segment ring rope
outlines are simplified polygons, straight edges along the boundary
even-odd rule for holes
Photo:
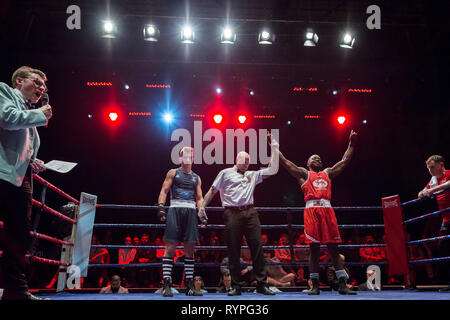
[[[424,239],[411,241],[410,241],[405,244],[409,245],[419,244],[421,243],[437,241],[444,240],[450,240],[450,235],[445,235],[441,236]]]
[[[402,206],[406,206],[419,202],[421,202],[427,199],[431,199],[437,196],[438,195],[443,194],[450,191],[450,188],[446,188],[448,189],[444,189],[435,193],[430,197],[419,198],[415,199],[402,203]]]
[[[445,262],[450,261],[450,256],[446,256],[448,257],[431,258],[427,259],[413,260],[408,261],[408,264],[424,263],[433,262]]]
[[[53,243],[61,245],[75,246],[74,245],[73,243],[62,240],[46,235],[38,233],[36,233],[37,238],[42,240],[46,240]],[[34,232],[32,231],[29,232],[31,233],[29,234],[34,235]]]
[[[49,207],[45,205],[43,205],[43,210],[61,219],[69,222],[76,225],[77,221],[68,217]],[[33,206],[42,207],[42,203],[41,203],[38,201],[33,199],[32,202],[33,202]]]
[[[159,267],[163,266],[161,262],[157,262],[155,263],[148,263],[126,264],[89,264],[87,268],[121,268],[125,267],[132,268]],[[309,262],[288,262],[284,263],[266,263],[265,266],[284,266],[288,265],[295,266],[309,266]],[[346,266],[361,266],[377,264],[378,265],[387,265],[387,262],[380,262],[374,261],[372,262],[346,262]],[[214,267],[227,266],[227,264],[215,263],[195,263],[195,267]],[[184,263],[175,262],[174,265],[176,267],[180,267],[184,266]],[[328,262],[324,263],[321,262],[320,265],[327,266],[333,266],[333,264]],[[253,265],[250,263],[241,263],[241,265],[249,266]]]
[[[36,233],[36,236],[38,239],[45,240],[58,244],[71,246],[75,245],[73,243],[58,239],[58,238],[53,237],[39,233]],[[0,229],[4,229],[4,225],[3,221],[0,221]],[[30,231],[30,235],[32,236],[34,235],[34,231]]]
[[[430,213],[420,216],[407,220],[404,221],[403,224],[410,224],[410,223],[418,221],[423,220],[430,217],[439,215],[443,213],[449,212],[450,211],[450,207],[442,210],[440,210]]]
[[[165,246],[138,246],[116,245],[91,245],[91,248],[119,249],[152,249],[156,250],[165,249]],[[262,248],[267,250],[282,249],[287,249],[291,248],[298,249],[306,249],[310,247],[307,245],[296,245],[294,246],[263,246]],[[358,245],[338,245],[338,247],[343,248],[356,248],[379,247],[386,247],[386,244],[362,244]],[[194,250],[227,250],[227,246],[196,246]],[[249,246],[241,246],[241,249],[249,249]],[[177,246],[176,249],[183,249],[185,246]],[[321,245],[320,248],[327,248],[327,245]]]
[[[62,261],[48,259],[35,256],[32,256],[28,254],[25,255],[26,260],[30,263],[35,262],[45,264],[55,265],[62,266],[70,266],[70,264],[61,262]],[[4,256],[3,255],[3,251],[0,251],[0,257]]]
[[[159,209],[159,206],[143,205],[128,205],[106,204],[97,204],[97,208],[110,209],[121,209],[144,210],[155,210]],[[383,207],[379,206],[356,206],[352,207],[332,207],[336,211],[381,211]],[[285,211],[295,212],[299,212],[304,211],[305,207],[255,207],[255,209],[262,212],[267,211],[267,212],[278,211],[287,212]],[[225,209],[222,207],[207,207],[206,210],[209,211],[222,211]],[[164,207],[167,209],[170,207],[166,206]]]
[[[118,224],[102,223],[94,224],[94,227],[101,228],[111,228],[115,227],[120,228],[164,228],[165,224]],[[342,229],[361,228],[384,228],[384,224],[356,224],[354,225],[338,225],[338,228]],[[261,228],[269,229],[286,228],[290,225],[286,224],[283,224],[281,225],[261,225]],[[214,224],[207,224],[206,229],[210,228],[211,229],[224,229],[225,227],[224,225]],[[304,225],[291,224],[292,229],[303,229]]]
[[[73,202],[78,205],[79,205],[79,201],[55,186],[50,183],[41,177],[36,174],[33,174],[33,179],[37,181],[42,184],[47,184],[48,187],[67,199]]]

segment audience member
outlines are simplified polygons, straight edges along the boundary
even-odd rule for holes
[[[231,275],[228,273],[224,273],[226,274],[222,274],[221,278],[221,282],[219,284],[219,288],[217,289],[217,293],[226,293],[232,288],[231,285]]]
[[[101,294],[122,294],[129,293],[128,289],[125,288],[121,286],[121,280],[119,276],[117,275],[113,275],[111,279],[111,283],[109,286],[103,287],[100,291]]]
[[[295,277],[295,273],[287,273],[281,265],[269,265],[269,263],[278,263],[281,261],[276,257],[272,258],[269,252],[264,253],[265,260],[267,264],[268,274],[267,283],[268,281],[269,286],[280,287],[285,287],[289,286],[294,285],[293,281]]]

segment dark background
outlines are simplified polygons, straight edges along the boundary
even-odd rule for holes
[[[341,158],[347,146],[350,129],[357,131],[359,138],[353,159],[342,175],[333,181],[333,206],[381,205],[381,197],[399,194],[402,201],[414,199],[430,178],[424,163],[429,155],[440,154],[449,159],[450,132],[447,127],[450,119],[448,88],[448,50],[444,47],[449,35],[444,1],[227,1],[65,1],[4,1],[0,5],[1,81],[9,83],[13,71],[24,64],[40,69],[47,73],[50,101],[54,114],[47,127],[40,127],[41,146],[38,157],[46,162],[54,159],[78,162],[78,166],[66,175],[46,171],[40,175],[78,199],[81,191],[97,195],[99,203],[130,204],[155,204],[166,172],[175,166],[170,161],[170,150],[176,143],[170,141],[170,133],[177,128],[191,128],[194,120],[189,114],[208,114],[219,105],[228,116],[221,129],[238,127],[232,117],[243,109],[250,115],[276,115],[275,119],[252,119],[244,128],[279,128],[281,149],[287,158],[299,165],[306,166],[306,160],[313,152],[321,155],[325,166],[331,166]],[[296,181],[283,169],[260,186],[255,191],[255,204],[259,206],[303,206],[303,196]],[[96,221],[157,223],[154,212],[122,212],[99,209]],[[188,10],[198,41],[189,47],[179,42],[179,29]],[[228,13],[237,31],[237,42],[231,46],[220,44],[217,37]],[[192,169],[202,177],[204,194],[224,165],[197,165]],[[119,34],[116,39],[100,38],[100,21],[109,12],[118,24]],[[75,3],[81,7],[81,30],[66,29],[66,7]],[[373,3],[381,7],[381,30],[368,30],[366,8]],[[149,21],[156,23],[162,32],[158,43],[142,41],[142,25]],[[278,36],[272,46],[257,45],[257,34],[262,26],[270,26]],[[337,44],[340,33],[348,28],[357,34],[353,50],[342,49]],[[307,27],[314,27],[319,36],[318,47],[303,47],[302,36]],[[161,113],[169,107],[177,114],[176,123],[169,128],[161,122]],[[356,216],[364,222],[380,221],[381,213],[360,213]],[[349,117],[349,123],[341,128],[336,125],[335,115],[344,110]],[[117,124],[111,125],[106,115],[111,109],[118,110],[120,117]],[[65,202],[50,191],[47,199],[55,208]],[[372,94],[346,93],[349,88],[372,88]],[[112,82],[112,87],[88,87],[87,81]],[[144,84],[171,84],[171,89],[149,89]],[[293,87],[318,87],[318,92],[294,92]],[[129,117],[127,112],[152,112],[152,117]],[[221,223],[220,215],[211,212],[211,223]],[[262,223],[279,222],[278,216],[272,215]],[[212,127],[211,120],[204,118],[203,128]],[[216,85],[224,91],[220,99],[215,93]],[[320,119],[305,119],[304,115],[320,115]],[[210,205],[220,206],[218,195]],[[130,84],[130,90],[124,90],[124,84]],[[36,199],[40,191],[36,185]]]

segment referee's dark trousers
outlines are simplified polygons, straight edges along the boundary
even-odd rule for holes
[[[253,269],[256,279],[259,283],[266,283],[267,279],[267,270],[265,263],[262,245],[260,221],[257,210],[253,207],[244,210],[240,210],[236,208],[225,208],[224,215],[227,245],[229,260],[229,267],[231,275],[232,285],[234,287],[242,287],[244,284],[241,279],[240,252],[242,240],[242,236],[245,235],[251,254],[253,265]]]

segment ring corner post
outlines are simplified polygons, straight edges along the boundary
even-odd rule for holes
[[[59,266],[58,273],[57,287],[56,291],[57,293],[62,291],[66,288],[67,276],[67,266]],[[73,256],[74,246],[70,246],[63,243],[61,251],[61,262],[66,263],[70,265],[73,263]],[[77,223],[72,224],[72,230],[70,235],[64,238],[64,241],[70,242],[70,243],[74,244],[77,230]],[[75,213],[73,219],[78,222],[79,209],[79,205],[76,205]]]
[[[97,196],[82,192],[80,197],[80,201],[76,217],[76,227],[73,233],[74,236],[73,241],[74,245],[70,257],[70,262],[80,273],[75,275],[83,278],[87,276],[90,250],[95,218],[97,200]],[[61,280],[61,286],[65,286],[67,284]]]
[[[382,203],[383,215],[386,237],[386,248],[388,264],[388,275],[392,276],[395,275],[403,275],[405,278],[405,286],[407,286],[408,266],[406,247],[405,233],[403,221],[403,211],[399,196],[397,195],[382,198]]]

